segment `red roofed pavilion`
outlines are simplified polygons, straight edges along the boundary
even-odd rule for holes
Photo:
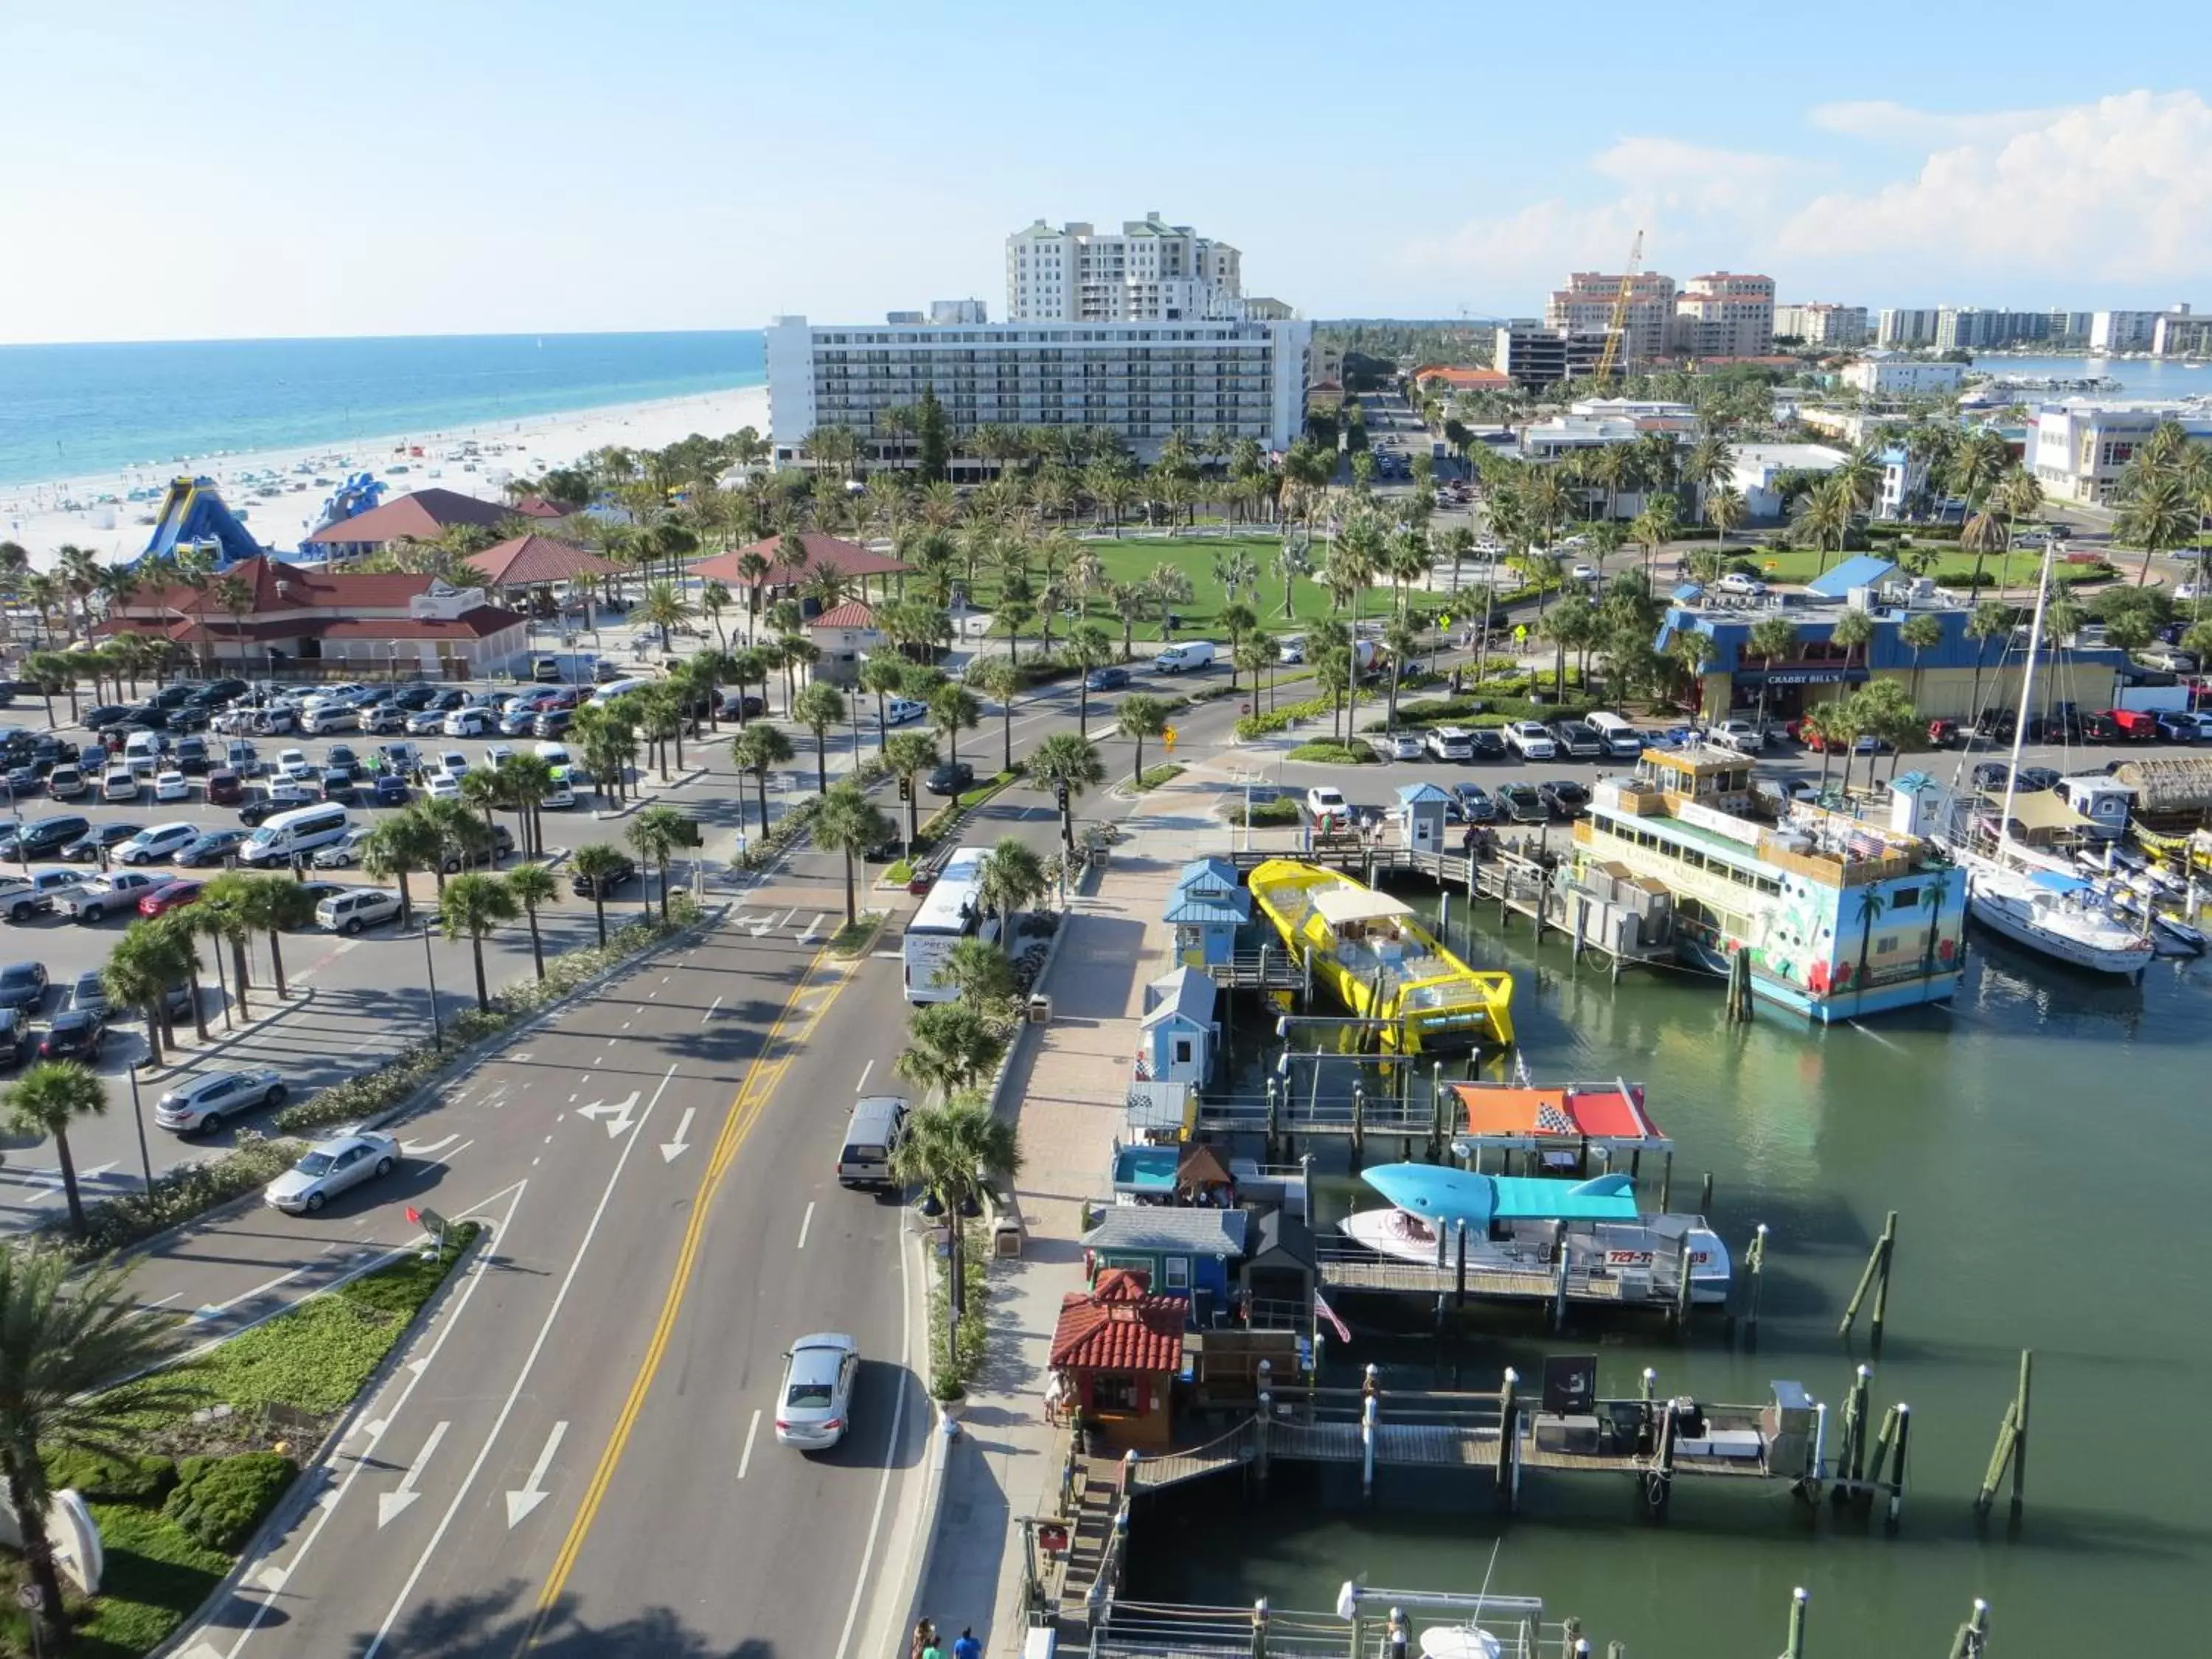
[[[1183,1297],[1149,1294],[1149,1278],[1141,1271],[1117,1267],[1102,1272],[1091,1291],[1065,1296],[1049,1352],[1049,1365],[1062,1379],[1062,1391],[1085,1421],[1104,1432],[1118,1447],[1160,1449],[1171,1443],[1172,1389],[1182,1367],[1190,1303]]]
[[[795,567],[781,562],[784,538],[768,538],[740,548],[690,563],[690,573],[704,580],[718,580],[737,590],[751,585],[739,567],[745,556],[757,554],[767,562],[770,568],[760,585],[769,588],[802,586],[812,572],[827,566],[860,582],[865,593],[868,579],[903,574],[913,568],[890,555],[878,553],[858,544],[821,532],[807,532],[796,538],[806,547],[805,564]]]
[[[532,533],[506,540],[470,556],[467,562],[489,586],[503,589],[543,586],[559,582],[613,576],[621,574],[621,568],[597,555],[568,543]]]
[[[428,541],[455,525],[496,526],[514,515],[514,510],[501,503],[485,501],[441,488],[431,488],[402,496],[354,517],[328,526],[307,538],[308,544],[337,546],[379,546],[405,536]]]

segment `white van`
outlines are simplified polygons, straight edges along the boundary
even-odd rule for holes
[[[1595,729],[1605,741],[1608,755],[1615,758],[1634,759],[1640,757],[1644,744],[1641,734],[1623,717],[1613,713],[1599,712],[1588,715],[1583,723]]]
[[[332,702],[321,704],[306,710],[300,718],[299,726],[301,732],[309,735],[322,735],[342,731],[359,731],[361,725],[360,709],[348,704]]]
[[[657,684],[656,680],[649,678],[633,678],[615,680],[599,686],[591,697],[591,705],[597,706],[610,704],[626,696]]]
[[[255,867],[288,865],[295,855],[306,854],[340,840],[352,825],[349,815],[342,805],[325,804],[305,806],[275,815],[264,822],[238,850],[240,863]]]
[[[1156,657],[1153,665],[1158,672],[1176,673],[1207,669],[1214,665],[1217,656],[1217,647],[1210,641],[1190,641],[1165,647]]]

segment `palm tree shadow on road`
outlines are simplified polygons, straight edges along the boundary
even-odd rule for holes
[[[774,1644],[747,1637],[726,1641],[684,1626],[675,1610],[657,1606],[605,1626],[588,1624],[578,1616],[573,1601],[563,1596],[539,1626],[530,1651],[546,1659],[779,1659]],[[425,1601],[400,1620],[378,1645],[380,1652],[398,1655],[438,1655],[442,1659],[512,1659],[531,1627],[533,1603],[530,1586],[517,1579],[499,1587],[446,1600]],[[374,1638],[365,1632],[354,1637],[347,1650],[357,1658],[368,1651]]]

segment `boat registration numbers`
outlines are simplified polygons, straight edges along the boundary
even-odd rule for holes
[[[1654,1253],[1649,1250],[1609,1249],[1606,1254],[1607,1266],[1617,1267],[1648,1267],[1654,1263]],[[1701,1250],[1691,1252],[1691,1259],[1694,1267],[1707,1264],[1711,1259],[1710,1253]]]

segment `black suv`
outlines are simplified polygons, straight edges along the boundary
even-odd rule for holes
[[[578,897],[592,897],[601,896],[634,878],[638,872],[635,862],[625,856],[620,866],[610,872],[595,893],[593,881],[589,875],[580,872],[572,878],[572,892]]]
[[[930,793],[943,796],[957,796],[974,787],[975,773],[972,765],[965,762],[949,762],[941,764],[928,773],[924,785]]]
[[[0,859],[21,860],[54,855],[64,846],[87,833],[91,827],[89,819],[79,815],[61,815],[29,821],[19,831],[12,828],[0,832]]]

